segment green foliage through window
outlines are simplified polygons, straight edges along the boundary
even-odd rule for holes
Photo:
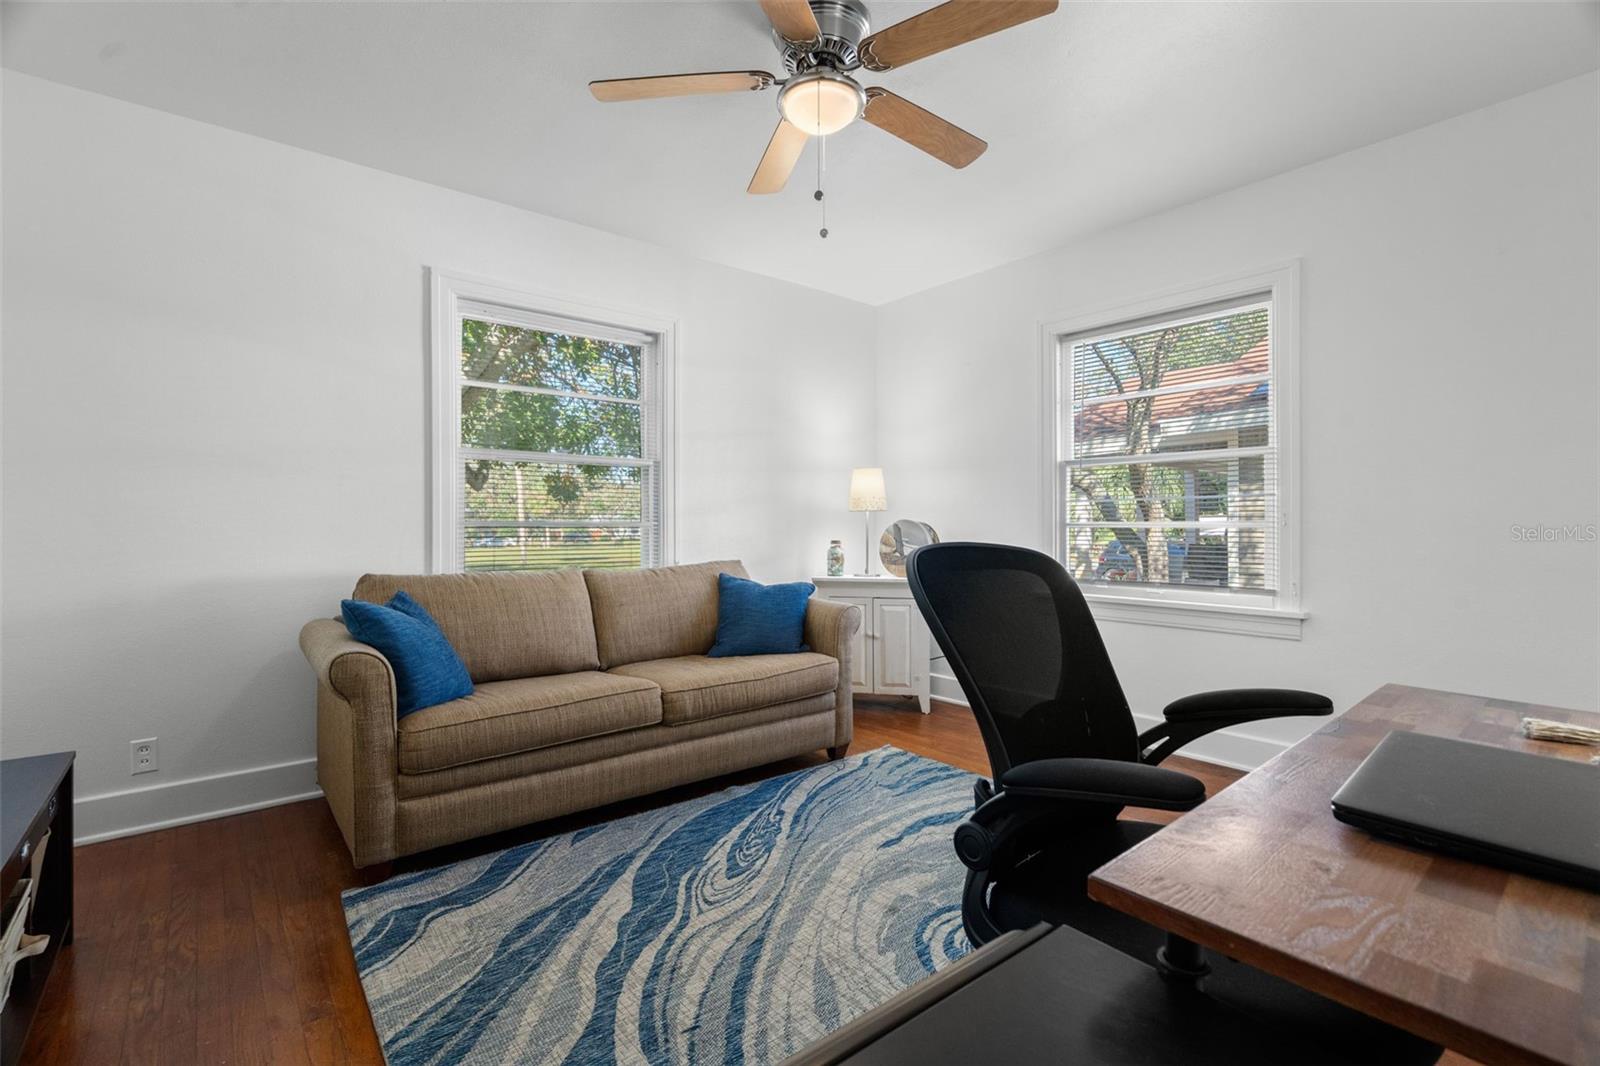
[[[536,330],[468,317],[462,320],[460,442],[464,452],[463,533],[465,564],[468,569],[540,569],[579,566],[639,566],[647,555],[643,536],[652,519],[652,484],[659,471],[646,438],[646,348],[572,333]]]

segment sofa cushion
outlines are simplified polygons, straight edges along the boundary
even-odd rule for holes
[[[812,653],[713,658],[700,655],[681,656],[616,666],[610,674],[648,680],[660,687],[663,724],[672,725],[703,720],[832,692],[838,681],[838,661],[830,656]]]
[[[427,772],[662,722],[662,707],[658,686],[646,679],[590,671],[483,683],[470,696],[418,711],[398,721],[398,762],[401,773]]]
[[[466,666],[474,683],[594,670],[600,667],[588,594],[581,570],[481,573],[425,575],[365,575],[355,584],[354,599],[383,603],[402,587],[433,617]]]
[[[689,655],[704,655],[715,641],[718,613],[718,574],[726,572],[743,578],[748,576],[738,560],[640,570],[584,570],[592,610],[595,636],[601,665],[606,669],[624,664]]]
[[[653,749],[671,747],[723,734],[737,734],[771,724],[791,722],[821,715],[833,721],[835,697],[830,693],[713,719],[670,726],[661,725],[618,732],[488,760],[483,760],[430,773],[397,775],[396,792],[402,800],[433,795],[501,781],[634,756]],[[609,776],[609,772],[596,766],[596,778]],[[811,745],[818,748],[832,746],[827,742]],[[714,772],[706,767],[707,777]]]

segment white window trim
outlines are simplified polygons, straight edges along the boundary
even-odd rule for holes
[[[431,573],[458,572],[461,555],[460,502],[458,498],[460,373],[460,304],[465,303],[490,304],[505,310],[508,318],[535,321],[542,315],[593,324],[598,336],[619,328],[654,336],[661,403],[660,443],[662,473],[660,491],[661,566],[676,563],[675,534],[677,388],[675,366],[680,327],[675,319],[658,313],[585,302],[550,293],[523,289],[464,273],[435,269],[430,270],[431,306],[429,494],[429,564]]]
[[[1041,510],[1042,542],[1057,559],[1062,556],[1065,519],[1059,483],[1058,459],[1062,430],[1059,340],[1062,336],[1106,330],[1141,319],[1169,316],[1203,306],[1267,293],[1271,303],[1273,350],[1272,416],[1278,450],[1278,559],[1279,589],[1266,604],[1261,596],[1222,592],[1207,594],[1191,588],[1093,589],[1084,593],[1097,619],[1298,640],[1307,612],[1303,609],[1300,563],[1301,546],[1299,454],[1300,261],[1296,259],[1257,271],[1166,292],[1120,306],[1072,313],[1040,324]]]

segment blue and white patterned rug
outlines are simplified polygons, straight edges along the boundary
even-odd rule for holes
[[[390,1066],[430,1063],[533,1063],[766,1064],[780,1060],[968,951],[958,912],[964,872],[952,849],[952,828],[971,810],[971,774],[888,746],[847,759],[345,893],[343,900],[356,962]]]

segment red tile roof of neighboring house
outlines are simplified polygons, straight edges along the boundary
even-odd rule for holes
[[[1155,398],[1152,419],[1154,423],[1201,415],[1214,415],[1246,408],[1255,396],[1265,394],[1265,383],[1249,383],[1163,395]],[[1160,379],[1159,388],[1268,373],[1270,366],[1269,341],[1265,338],[1236,361],[1168,371]],[[1128,402],[1107,402],[1083,408],[1077,419],[1075,430],[1078,435],[1101,435],[1128,432]],[[1135,381],[1124,384],[1131,392],[1138,386]]]

